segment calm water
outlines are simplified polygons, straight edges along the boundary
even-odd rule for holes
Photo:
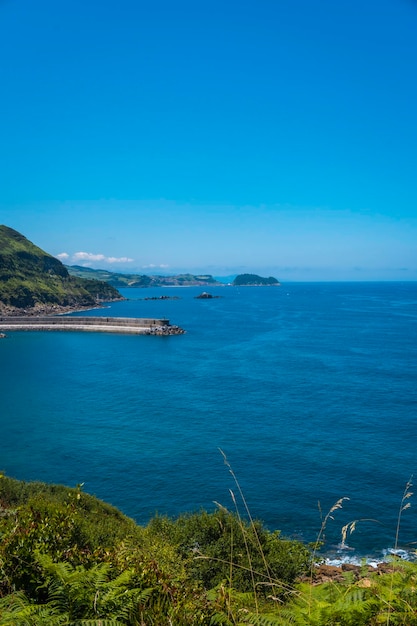
[[[213,500],[233,509],[229,489],[237,490],[218,449],[222,448],[235,471],[253,516],[264,520],[268,526],[308,541],[314,540],[320,527],[319,500],[324,514],[340,497],[350,497],[326,529],[326,550],[330,553],[340,541],[341,525],[355,519],[365,519],[349,540],[349,555],[378,557],[394,543],[397,516],[405,483],[417,470],[417,283],[295,283],[276,288],[213,288],[209,292],[223,297],[207,301],[195,299],[202,288],[131,289],[122,291],[131,300],[113,304],[99,314],[118,316],[166,317],[187,330],[186,336],[156,337],[80,333],[12,332],[0,342],[2,450],[0,468],[15,478],[84,485],[84,489],[115,505],[142,524],[157,512],[171,515],[215,506]],[[417,539],[417,506],[411,498],[412,509],[404,511],[399,542],[409,551]],[[144,296],[177,295],[179,300],[145,301]]]

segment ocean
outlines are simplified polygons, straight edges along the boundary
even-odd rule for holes
[[[327,521],[322,552],[333,562],[383,559],[395,542],[396,526],[405,486],[417,469],[417,282],[290,283],[277,287],[215,287],[208,290],[218,299],[196,300],[203,288],[124,289],[121,293],[129,299],[88,314],[110,316],[165,317],[186,330],[184,335],[165,337],[69,332],[9,332],[0,342],[1,453],[0,469],[14,478],[61,483],[72,486],[83,483],[83,489],[112,504],[143,525],[155,514],[172,516],[201,509],[214,510],[218,503],[234,511],[233,492],[243,515],[245,509],[238,496],[240,487],[252,516],[288,536],[308,542],[316,540],[324,517],[339,499],[346,498]],[[401,516],[399,546],[410,559],[417,544],[417,504],[413,495]],[[358,519],[355,532],[341,545],[342,526]],[[169,300],[144,300],[159,295],[176,297]]]

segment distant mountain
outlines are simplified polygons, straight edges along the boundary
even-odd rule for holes
[[[57,259],[35,245],[18,232],[4,225],[0,225],[0,312],[7,314],[25,309],[31,312],[58,312],[63,308],[72,308],[94,306],[98,300],[109,301],[123,298],[121,294],[113,287],[97,280],[87,280],[70,276],[64,265]]]
[[[276,278],[272,277],[267,278],[259,276],[255,274],[240,274],[233,280],[232,285],[235,286],[279,286],[280,284]]]
[[[140,274],[128,274],[112,272],[106,270],[96,269],[74,265],[76,266],[65,266],[70,275],[83,278],[95,278],[105,282],[117,288],[140,287],[188,286],[214,286],[222,284],[210,275],[201,275],[183,274],[172,276],[144,275]]]

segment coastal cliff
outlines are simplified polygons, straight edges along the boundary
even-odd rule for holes
[[[4,225],[0,225],[0,313],[4,315],[41,314],[49,314],[65,312],[70,310],[90,308],[98,305],[102,301],[111,301],[123,299],[120,293],[112,286],[97,280],[90,280],[70,276],[64,265],[56,258],[39,248],[20,233]]]

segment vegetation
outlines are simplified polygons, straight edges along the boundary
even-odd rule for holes
[[[233,282],[233,286],[276,286],[280,284],[276,278],[272,277],[267,278],[259,276],[255,274],[241,274],[235,277]]]
[[[303,544],[281,538],[278,532],[269,532],[260,522],[242,518],[237,508],[233,514],[221,506],[213,513],[202,511],[177,518],[156,517],[145,527],[139,526],[116,509],[76,488],[17,481],[2,475],[0,482],[0,626],[109,625],[234,626],[249,624],[254,626],[295,625],[340,626],[417,625],[417,565],[405,562],[393,563],[386,573],[370,573],[366,567],[360,577],[349,571],[338,581],[316,584],[310,553]]]
[[[65,266],[70,275],[85,278],[94,278],[107,283],[117,288],[138,287],[153,287],[176,286],[200,286],[209,285],[213,286],[222,284],[215,280],[212,275],[204,275],[182,274],[171,276],[143,275],[135,274],[127,274],[112,272],[105,270],[98,270],[75,265],[76,266]]]
[[[97,299],[104,300],[112,300],[122,298],[116,289],[109,285],[96,280],[87,280],[70,276],[64,265],[57,259],[40,249],[16,231],[6,226],[0,226],[0,309],[35,309],[47,305],[58,307],[78,306],[82,307],[95,305]]]
[[[111,623],[132,624],[209,624],[217,616],[223,620],[224,590],[229,587],[242,596],[254,594],[253,582],[262,602],[267,605],[270,586],[263,583],[278,575],[284,584],[292,583],[308,566],[309,554],[302,544],[281,539],[278,533],[270,533],[257,521],[254,527],[224,509],[211,513],[203,512],[182,516],[175,520],[158,516],[145,527],[141,527],[112,507],[82,492],[81,488],[70,489],[62,486],[20,482],[3,476],[0,481],[0,624],[39,624],[82,623],[76,620],[107,620]]]

